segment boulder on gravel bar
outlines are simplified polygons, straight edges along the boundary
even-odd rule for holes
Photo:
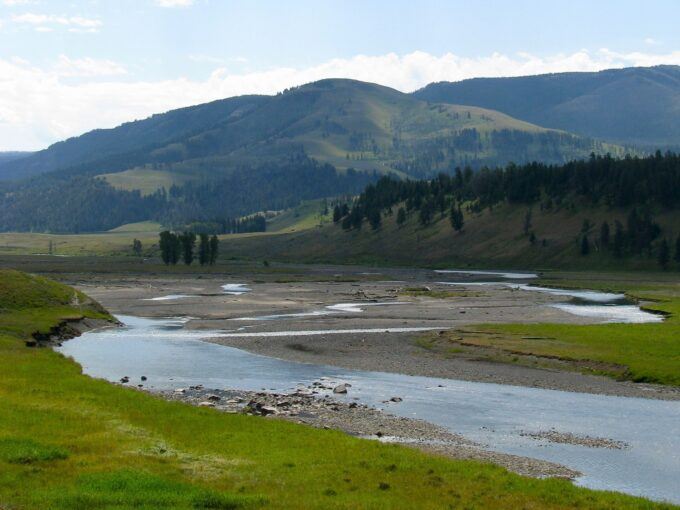
[[[338,394],[346,394],[348,391],[348,385],[346,384],[339,384],[333,388],[333,393]]]

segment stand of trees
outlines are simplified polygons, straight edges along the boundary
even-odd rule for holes
[[[192,232],[175,233],[166,230],[159,234],[159,244],[162,262],[167,265],[176,265],[181,260],[187,265],[191,265],[195,258],[196,234]],[[210,237],[206,234],[200,234],[199,239],[198,259],[201,266],[206,265],[214,265],[217,259],[219,247],[219,241],[216,235]]]
[[[254,215],[236,219],[230,218],[226,218],[222,219],[218,218],[206,221],[194,221],[182,226],[181,229],[185,229],[200,234],[229,234],[255,232],[266,232],[266,217],[262,214],[256,214]]]
[[[249,215],[257,211],[286,209],[297,205],[303,200],[345,194],[354,195],[379,178],[376,174],[349,169],[341,174],[333,166],[319,163],[303,154],[293,156],[283,161],[269,163],[253,167],[222,168],[218,164],[198,178],[181,186],[173,186],[168,190],[162,189],[150,195],[143,195],[138,191],[127,191],[114,188],[105,180],[91,175],[49,174],[17,183],[0,183],[0,231],[24,231],[73,233],[105,231],[127,223],[154,220],[178,230],[184,229],[212,234],[257,231],[265,229],[263,218],[253,216],[238,220],[232,219]]]
[[[617,159],[607,156],[591,156],[587,161],[576,161],[557,166],[534,163],[519,166],[511,164],[503,168],[484,168],[475,173],[469,168],[458,168],[451,174],[440,174],[432,180],[402,180],[390,174],[369,185],[352,203],[335,205],[333,220],[345,229],[359,229],[365,219],[375,228],[380,227],[380,216],[398,205],[397,225],[403,224],[408,213],[417,212],[420,223],[427,226],[439,213],[443,217],[448,212],[452,228],[459,232],[465,225],[462,203],[469,212],[477,212],[503,202],[528,206],[524,229],[526,235],[531,236],[531,209],[536,203],[543,210],[559,207],[574,207],[576,203],[630,210],[625,226],[619,223],[600,225],[599,247],[610,250],[614,256],[643,255],[652,256],[656,251],[660,266],[667,267],[672,258],[680,262],[680,239],[675,245],[675,254],[671,254],[671,243],[666,239],[660,239],[661,230],[651,214],[657,210],[680,209],[680,155],[669,152],[665,154],[658,152],[652,156]],[[588,236],[590,225],[581,233],[580,252],[585,256],[593,252],[593,243]]]

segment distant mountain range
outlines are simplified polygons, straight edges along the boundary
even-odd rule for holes
[[[564,73],[512,78],[478,78],[455,82],[444,82],[431,84],[413,93],[414,97],[431,102],[470,105],[496,110],[517,118],[549,128],[560,129],[588,137],[624,144],[651,147],[680,147],[680,66],[655,66],[607,70],[598,72]]]
[[[19,159],[27,156],[33,153],[30,152],[11,151],[5,152],[0,152],[0,166],[4,163]]]
[[[635,68],[594,73],[575,73],[506,79],[485,79],[433,84],[410,95],[376,84],[343,79],[327,79],[290,89],[273,96],[241,96],[171,111],[109,129],[100,129],[55,144],[40,152],[0,157],[0,231],[14,228],[70,231],[117,227],[122,222],[154,219],[176,223],[247,214],[263,209],[287,207],[299,200],[354,192],[386,172],[420,179],[466,166],[477,168],[535,161],[558,163],[604,153],[620,156],[627,152],[680,143],[679,67],[665,67]]]
[[[28,157],[0,165],[0,179],[16,179],[59,170],[65,173],[95,175],[128,172],[125,176],[112,179],[116,185],[135,181],[135,171],[152,168],[158,171],[159,182],[227,173],[240,166],[251,166],[301,153],[340,169],[350,168],[382,172],[392,171],[410,175],[424,176],[460,165],[482,166],[536,160],[560,162],[613,148],[588,139],[521,121],[496,111],[475,107],[444,104],[434,105],[387,87],[350,80],[328,79],[302,86],[274,96],[243,96],[172,111],[110,129],[93,131],[51,146]]]

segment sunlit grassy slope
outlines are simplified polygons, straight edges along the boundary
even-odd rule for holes
[[[132,389],[118,387],[82,375],[79,366],[51,350],[25,347],[23,341],[34,330],[46,330],[64,318],[86,315],[105,317],[100,309],[74,307],[73,296],[85,297],[62,285],[13,271],[0,271],[0,508],[42,509],[139,508],[149,509],[170,508],[376,508],[537,508],[546,509],[589,508],[670,508],[666,506],[618,494],[588,491],[561,480],[536,480],[519,477],[494,466],[466,461],[449,461],[402,447],[358,439],[334,431],[314,429],[286,422],[223,413],[164,401]]]
[[[392,216],[385,216],[381,227],[374,231],[365,221],[361,230],[344,231],[339,225],[327,224],[320,228],[270,237],[265,236],[237,239],[223,246],[222,253],[229,257],[250,257],[312,262],[329,262],[426,266],[547,268],[618,269],[658,269],[655,256],[615,259],[610,251],[598,250],[596,246],[601,222],[607,220],[612,227],[614,220],[620,220],[624,225],[627,211],[582,206],[573,211],[567,208],[556,211],[543,211],[533,207],[530,231],[535,232],[536,240],[533,245],[524,230],[527,207],[506,204],[478,213],[465,212],[465,224],[462,232],[454,232],[448,218],[437,215],[432,224],[423,227],[419,222],[417,212],[412,213],[403,226],[396,225],[396,206]],[[673,242],[680,233],[680,215],[676,212],[660,213],[654,218],[662,227],[663,235]],[[580,254],[581,231],[586,218],[591,224],[588,234],[591,244],[591,252],[587,257]]]
[[[192,178],[176,172],[171,172],[149,168],[135,168],[122,172],[98,175],[103,178],[112,186],[117,189],[128,190],[140,190],[142,195],[149,195],[162,188],[168,190],[174,185],[180,186]]]
[[[392,216],[384,216],[382,226],[374,232],[365,221],[361,230],[344,231],[332,222],[330,205],[328,215],[322,215],[322,200],[307,201],[268,220],[267,232],[222,235],[220,251],[222,259],[230,258],[298,262],[323,262],[377,264],[416,266],[494,267],[588,269],[659,269],[655,256],[615,258],[610,251],[597,249],[600,223],[607,220],[611,227],[616,219],[625,224],[627,211],[587,206],[548,211],[532,208],[530,229],[536,236],[534,245],[524,231],[524,222],[528,209],[524,206],[504,204],[477,214],[465,211],[465,226],[461,232],[454,232],[447,217],[436,216],[431,225],[423,226],[418,222],[417,212],[412,213],[402,227],[396,224],[396,206]],[[58,235],[27,233],[0,233],[0,254],[46,254],[51,240],[56,255],[132,255],[132,239],[141,239],[146,256],[157,256],[158,231],[163,227],[151,221],[122,226],[106,233],[75,235]],[[662,226],[662,235],[672,244],[680,232],[680,215],[676,212],[659,212],[653,218]],[[587,257],[579,254],[584,220],[588,220],[591,226],[588,232],[592,251]],[[670,270],[679,269],[672,262]]]
[[[144,221],[120,226],[107,232],[84,234],[0,233],[0,254],[47,254],[52,241],[53,255],[62,256],[110,255],[132,255],[132,243],[135,238],[142,241],[144,255],[156,256],[158,247],[158,234],[164,226],[152,221]],[[310,229],[318,229],[321,225],[328,224],[331,220],[330,215],[322,215],[322,200],[303,201],[299,206],[284,211],[269,219],[266,233],[249,233],[220,236],[222,240],[229,242],[238,239],[298,232]]]

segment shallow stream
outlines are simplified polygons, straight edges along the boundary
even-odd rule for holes
[[[299,384],[307,385],[323,377],[352,384],[348,395],[335,398],[355,399],[401,416],[420,418],[438,424],[498,451],[542,459],[563,464],[584,474],[575,483],[593,488],[612,490],[680,503],[680,492],[677,482],[680,477],[680,402],[595,395],[523,387],[349,370],[333,367],[290,362],[252,354],[238,349],[200,341],[204,338],[223,335],[225,331],[204,331],[186,330],[182,319],[148,319],[120,316],[126,326],[87,333],[66,343],[58,350],[79,362],[87,374],[113,381],[129,375],[132,383],[139,382],[142,375],[148,377],[147,385],[161,390],[201,384],[208,388],[237,388],[247,390],[290,391]],[[526,433],[551,430],[623,441],[628,447],[618,450],[552,443],[527,437]],[[386,404],[382,402],[396,396],[403,398],[402,402]]]

